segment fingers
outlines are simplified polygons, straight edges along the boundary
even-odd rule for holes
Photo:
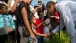
[[[51,35],[47,34],[46,33],[45,38],[49,38],[49,36]]]
[[[48,38],[53,34],[52,32],[48,34],[47,33],[45,37]]]

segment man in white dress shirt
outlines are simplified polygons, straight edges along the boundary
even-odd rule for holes
[[[54,14],[55,11],[58,11],[60,14],[60,23],[50,34],[51,36],[54,32],[55,33],[59,31],[59,26],[60,24],[60,29],[63,29],[64,25],[66,28],[67,32],[69,35],[71,39],[71,43],[76,43],[76,30],[75,26],[76,22],[75,24],[76,20],[76,2],[70,1],[62,1],[58,3],[57,4],[52,1],[49,1],[46,6],[46,8],[48,12],[48,13],[53,14]]]

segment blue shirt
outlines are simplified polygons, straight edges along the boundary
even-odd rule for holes
[[[4,27],[4,25],[5,27],[4,22],[6,23],[6,26],[11,26],[14,30],[16,28],[13,20],[12,16],[9,14],[4,15],[0,14],[0,29]],[[5,21],[4,20],[5,17]]]

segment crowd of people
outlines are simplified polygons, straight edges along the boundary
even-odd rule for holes
[[[76,16],[75,13],[76,9],[75,11],[76,7],[75,9],[76,2],[70,1],[62,1],[59,3],[52,1],[47,2],[46,7],[42,1],[38,1],[38,4],[33,6],[32,6],[31,2],[35,0],[14,0],[13,3],[13,4],[14,5],[8,4],[13,2],[11,2],[8,0],[0,0],[0,43],[5,43],[10,41],[8,40],[13,40],[10,42],[15,43],[45,43],[43,42],[47,39],[45,38],[48,38],[57,32],[61,30],[59,29],[63,29],[63,27],[66,27],[67,32],[69,35],[71,39],[71,43],[76,43],[76,37],[75,33],[76,35],[75,22],[76,21],[75,16]],[[12,18],[15,17],[14,19]]]

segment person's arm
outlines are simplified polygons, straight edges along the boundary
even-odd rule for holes
[[[17,3],[21,1],[19,0],[15,0],[14,4],[11,9],[11,12],[15,12],[15,11],[17,7]]]
[[[33,32],[37,35],[40,36],[48,37],[47,36],[47,34],[43,34],[37,33],[35,29],[32,27]]]
[[[49,33],[48,37],[52,35],[53,34],[54,34],[59,31],[59,27],[61,31],[62,28],[63,30],[64,24],[62,23],[58,25],[54,30],[51,30],[53,31]],[[60,28],[59,26],[60,25]]]
[[[32,14],[35,14],[37,12],[38,8],[37,6],[34,10],[31,10]]]
[[[51,18],[55,18],[55,16],[50,16]]]
[[[30,9],[33,15],[34,14],[35,14],[40,7],[41,9],[41,6],[40,6],[36,7],[36,8],[32,10]]]
[[[38,24],[35,25],[37,25],[36,28],[37,28],[44,24],[46,22],[42,22]]]
[[[33,34],[29,21],[28,20],[27,14],[28,15],[25,7],[24,6],[21,10],[22,15],[24,22],[25,25],[30,34],[31,39],[32,38],[35,38],[34,32]]]
[[[59,19],[59,15],[58,17],[56,16],[50,16],[50,18],[52,18]]]

